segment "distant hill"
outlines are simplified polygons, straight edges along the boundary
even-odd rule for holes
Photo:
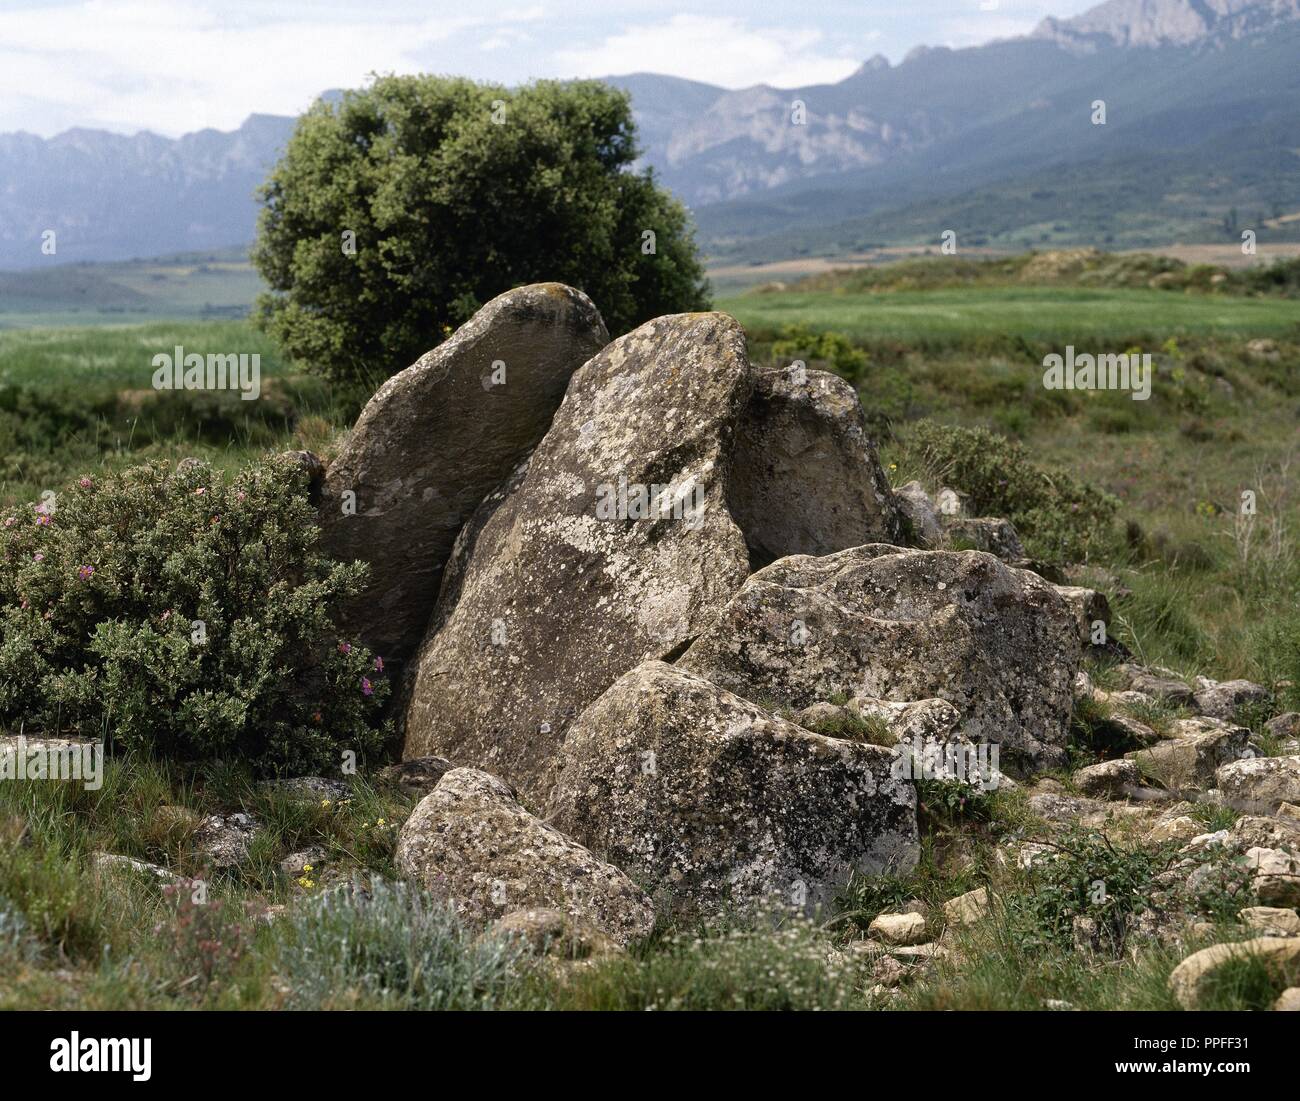
[[[835,252],[869,245],[934,241],[949,227],[964,239],[1008,247],[1064,243],[1142,247],[1173,241],[1227,241],[1246,225],[1277,240],[1300,240],[1300,136],[1300,0],[1112,0],[1070,20],[1046,19],[1032,35],[968,49],[917,48],[897,67],[876,56],[840,83],[781,90],[762,85],[735,91],[651,73],[607,78],[632,96],[645,160],[694,209],[704,246],[715,256],[742,261]],[[247,244],[254,234],[254,193],[294,127],[291,118],[255,114],[235,132],[203,131],[176,139],[75,129],[47,140],[28,134],[0,135],[0,270],[41,264],[40,233],[56,229],[59,261],[118,260]],[[1094,100],[1106,101],[1106,125],[1091,123]],[[801,125],[792,118],[797,104],[807,113]]]

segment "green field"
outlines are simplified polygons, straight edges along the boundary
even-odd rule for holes
[[[1009,337],[1052,343],[1109,342],[1119,352],[1131,342],[1159,343],[1172,336],[1280,337],[1300,333],[1300,303],[1294,300],[1195,295],[1156,290],[1094,289],[1071,287],[976,287],[972,288],[859,294],[831,292],[754,292],[722,300],[717,307],[735,316],[748,330],[775,330],[796,323],[843,332],[853,339],[902,341],[929,348],[955,345],[990,336]]]

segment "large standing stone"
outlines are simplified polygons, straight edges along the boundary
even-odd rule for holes
[[[479,925],[520,909],[555,909],[605,931],[621,944],[648,934],[655,918],[649,899],[624,874],[522,808],[508,785],[480,770],[462,768],[449,771],[414,811],[400,831],[396,857],[399,870],[431,891],[453,900],[464,917]]]
[[[870,544],[821,558],[793,556],[753,574],[730,602],[718,622],[693,643],[677,663],[744,697],[798,708],[842,694],[900,701],[940,698],[953,704],[962,716],[962,733],[973,741],[998,743],[1002,757],[1022,769],[1064,763],[1074,677],[1081,657],[1073,612],[1049,584],[1031,572],[1011,569],[988,553],[909,550]]]
[[[913,785],[891,775],[893,753],[877,746],[813,734],[699,677],[660,662],[647,662],[620,678],[572,725],[562,751],[562,768],[549,808],[555,825],[629,872],[687,914],[715,915],[728,908],[769,904],[813,908],[828,901],[855,873],[908,872],[919,856]]]
[[[529,459],[465,526],[448,568],[439,605],[420,653],[404,711],[406,757],[434,754],[493,770],[540,803],[546,795],[548,771],[572,719],[627,669],[680,647],[710,624],[749,571],[744,537],[727,509],[728,460],[736,426],[752,388],[742,329],[722,313],[663,316],[616,340],[577,372],[546,436]]]
[[[575,370],[609,341],[598,310],[582,292],[551,282],[517,288],[490,301],[449,339],[383,384],[368,403],[325,477],[320,508],[324,548],[338,559],[368,561],[372,570],[366,590],[344,611],[346,628],[389,662],[400,663],[418,646],[437,598],[442,571],[459,529],[487,494],[504,479],[543,436]]]
[[[898,509],[869,437],[864,411],[852,386],[829,372],[787,369],[760,371],[738,435],[733,464],[731,503],[735,518],[743,529],[756,565],[793,554],[821,555],[868,543],[899,543],[901,535]]]

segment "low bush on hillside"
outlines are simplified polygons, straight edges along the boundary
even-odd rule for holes
[[[314,548],[318,532],[301,468],[284,458],[254,464],[229,480],[200,463],[153,463],[99,478],[83,477],[65,492],[0,514],[0,723],[14,730],[103,737],[113,748],[184,760],[236,757],[259,771],[307,771],[338,764],[341,750],[352,750],[363,760],[383,743],[377,712],[388,691],[380,658],[336,634],[334,611],[363,585],[365,566],[333,563]]]
[[[904,444],[911,456],[937,482],[950,485],[969,495],[977,514],[1003,516],[1014,523],[1030,554],[1054,562],[1086,561],[1093,550],[1107,543],[1119,502],[1113,496],[1066,473],[1041,467],[1030,459],[1029,451],[1022,445],[992,432],[921,421],[910,427]]]
[[[519,943],[492,937],[480,937],[460,920],[453,906],[404,885],[376,882],[369,890],[347,885],[328,891],[297,910],[284,928],[279,964],[289,989],[288,1007],[311,1010],[338,1008],[433,1010],[465,1010],[498,1008],[525,965]]]

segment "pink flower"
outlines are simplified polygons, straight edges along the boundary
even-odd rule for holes
[[[343,654],[349,654],[352,648],[350,644],[346,642],[340,642],[338,645],[338,651]]]
[[[41,552],[35,552],[33,556],[33,561],[38,563],[44,560],[45,555]]]
[[[362,677],[361,684],[363,695],[368,697],[373,694],[373,686],[368,678]]]
[[[87,489],[91,488],[93,484],[93,480],[89,477],[83,477],[79,480],[79,484],[82,488]]]
[[[41,512],[36,516],[36,524],[39,526],[49,526],[52,522],[53,517],[49,513]]]
[[[378,672],[382,672],[384,668],[383,660],[381,656],[376,656],[374,660],[374,669]]]
[[[89,580],[93,575],[95,571],[93,565],[83,565],[78,568],[78,577],[82,580]]]

